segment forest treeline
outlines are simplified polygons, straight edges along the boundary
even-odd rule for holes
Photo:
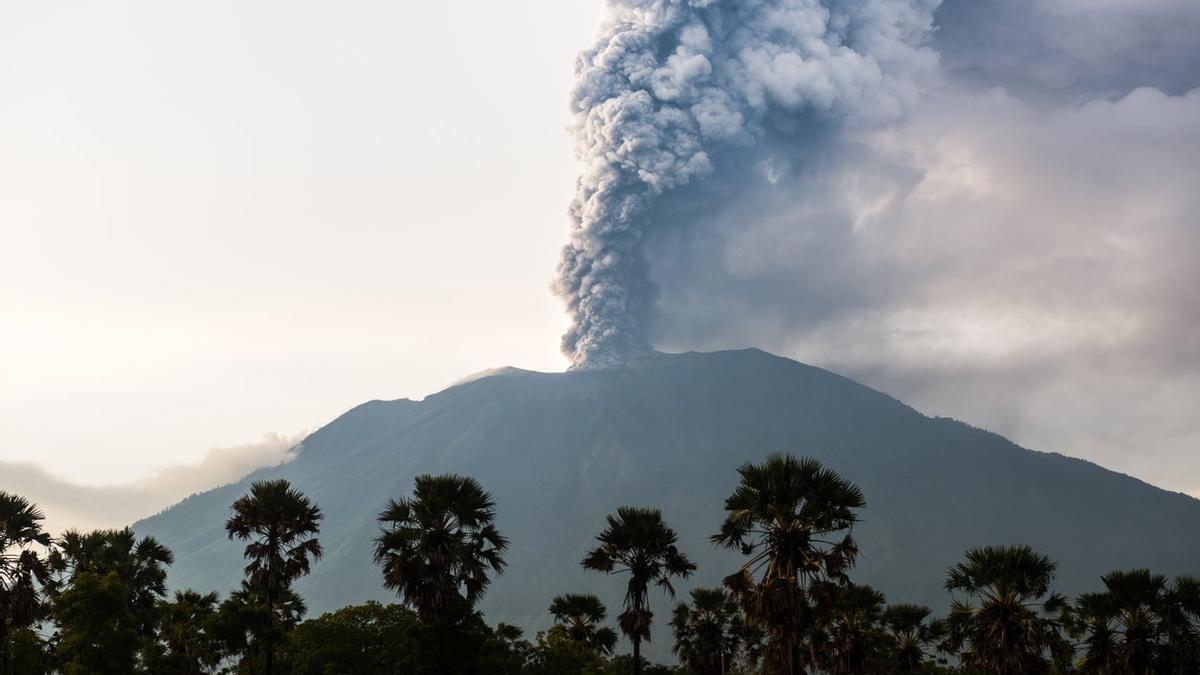
[[[598,597],[568,590],[547,601],[548,629],[528,637],[511,624],[488,625],[476,607],[494,579],[505,572],[508,541],[495,525],[496,503],[476,480],[460,475],[418,476],[411,494],[388,502],[380,514],[374,556],[384,586],[396,593],[399,603],[355,605],[305,620],[306,606],[293,585],[321,560],[321,508],[284,480],[255,482],[232,506],[225,528],[229,538],[244,543],[244,579],[222,599],[216,592],[180,590],[168,595],[165,581],[173,553],[152,537],[137,538],[131,529],[47,534],[39,508],[19,496],[0,491],[0,675],[212,674],[275,675],[495,674],[499,675],[846,674],[982,673],[1001,675],[1062,673],[1195,675],[1200,672],[1200,580],[1194,577],[1166,578],[1146,570],[1115,571],[1102,577],[1096,591],[1069,600],[1053,591],[1056,562],[1024,545],[975,548],[943,574],[953,603],[947,617],[934,617],[926,606],[888,603],[883,593],[851,579],[860,552],[852,532],[866,501],[859,487],[814,460],[779,454],[739,467],[740,483],[725,501],[726,515],[711,538],[713,544],[740,553],[745,561],[716,588],[697,588],[679,601],[670,617],[656,617],[648,607],[653,594],[675,597],[675,584],[697,570],[658,508],[624,507],[609,515],[591,550],[580,552],[582,569],[610,577],[624,597],[614,617]],[[678,666],[647,663],[640,649],[652,637],[672,640]],[[616,654],[619,634],[629,639],[631,654]]]

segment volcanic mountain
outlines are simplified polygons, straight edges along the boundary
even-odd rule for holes
[[[241,545],[227,540],[223,527],[233,501],[255,480],[283,476],[318,503],[326,515],[320,535],[326,554],[298,585],[313,615],[351,603],[390,598],[371,559],[377,516],[389,498],[409,495],[417,474],[454,472],[473,476],[496,497],[499,530],[510,539],[509,568],[490,589],[481,606],[490,621],[514,622],[530,631],[546,628],[551,597],[566,592],[597,592],[615,616],[623,597],[623,580],[582,571],[579,563],[608,515],[621,505],[659,506],[680,535],[680,546],[699,566],[697,575],[680,586],[715,585],[739,564],[739,555],[716,549],[708,540],[723,518],[723,502],[737,482],[736,467],[779,450],[817,458],[863,488],[868,503],[855,530],[862,552],[853,578],[884,590],[891,601],[913,601],[944,609],[949,600],[942,588],[946,570],[972,546],[1026,542],[1060,562],[1056,590],[1070,594],[1096,588],[1103,572],[1141,566],[1169,575],[1200,572],[1200,501],[1076,459],[1022,448],[997,435],[949,419],[928,417],[884,394],[827,371],[754,350],[709,353],[655,354],[621,367],[546,373],[507,369],[492,371],[421,400],[369,401],[349,411],[307,438],[291,463],[255,472],[240,482],[198,494],[134,526],[139,534],[155,535],[177,555],[168,580],[173,587],[229,592],[241,578]],[[661,657],[669,647],[667,600],[657,597],[654,650]]]

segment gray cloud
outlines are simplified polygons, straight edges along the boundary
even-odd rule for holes
[[[1200,86],[1200,49],[1196,49],[1196,36],[1200,29],[1200,4],[1186,0],[1144,0],[1136,3],[1119,0],[945,0],[937,12],[933,46],[939,52],[944,70],[954,79],[966,85],[989,87],[1000,84],[1025,96],[1057,100],[1086,97],[1097,93],[1120,95],[1139,86],[1154,87],[1176,95]]]
[[[706,169],[640,203],[636,241],[628,241],[644,303],[635,325],[653,345],[667,350],[755,345],[824,365],[879,386],[933,413],[952,415],[1004,433],[1029,446],[1082,456],[1178,490],[1195,490],[1200,481],[1200,296],[1200,194],[1200,42],[1200,5],[1178,0],[1131,3],[1040,0],[969,2],[950,0],[934,11],[936,3],[867,3],[864,10],[883,17],[908,13],[907,21],[877,21],[891,40],[852,42],[867,57],[901,44],[908,52],[880,71],[899,73],[904,103],[895,114],[856,115],[852,110],[881,110],[877,100],[841,95],[836,109],[813,104],[820,92],[810,87],[793,100],[776,93],[770,113],[746,119],[737,142],[705,144]],[[769,69],[751,65],[748,86],[725,83],[741,102],[776,79]],[[816,3],[752,3],[756,11],[766,6],[815,9]],[[841,3],[825,3],[835,17]]]
[[[1200,479],[1200,427],[1193,413],[1200,394],[1200,272],[1194,263],[1200,251],[1196,179],[1200,174],[1200,91],[1177,97],[1142,88],[1115,102],[1098,102],[1047,111],[1003,94],[962,94],[932,102],[908,124],[833,148],[815,171],[797,171],[778,182],[741,180],[740,195],[695,218],[684,243],[667,240],[649,246],[662,297],[651,323],[655,342],[670,349],[756,344],[851,374],[939,414],[950,414],[1007,434],[1034,447],[1085,456],[1177,489],[1192,489]]]
[[[805,124],[830,120],[838,126],[883,124],[901,118],[917,99],[926,80],[935,76],[936,56],[923,45],[932,26],[932,0],[883,0],[821,3],[810,0],[754,0],[730,4],[709,0],[609,0],[607,19],[594,46],[579,57],[573,102],[578,153],[585,165],[570,212],[575,226],[562,258],[556,290],[564,297],[573,321],[562,347],[576,365],[606,365],[648,348],[644,327],[654,295],[641,249],[646,237],[662,226],[662,220],[650,215],[662,195],[729,168],[714,165],[713,156],[730,148],[756,148],[771,134],[806,135]]]
[[[192,494],[241,479],[256,469],[281,464],[293,458],[307,433],[284,436],[266,433],[260,441],[243,445],[210,449],[198,463],[166,467],[139,481],[124,484],[96,486],[80,484],[59,478],[33,464],[0,461],[1,489],[24,496],[37,504],[46,513],[46,526],[55,535],[68,528],[87,529],[124,526],[158,511]]]

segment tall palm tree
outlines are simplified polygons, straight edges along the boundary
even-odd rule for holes
[[[460,617],[478,602],[490,583],[489,573],[501,574],[505,566],[504,556],[508,543],[494,525],[496,512],[494,500],[475,479],[458,475],[421,475],[416,478],[413,497],[390,501],[378,518],[383,528],[376,540],[375,560],[382,568],[385,586],[398,592],[406,604],[416,611],[422,621],[435,624],[446,623]]]
[[[697,568],[677,547],[678,534],[664,521],[660,510],[650,508],[620,507],[616,514],[607,516],[607,526],[597,537],[599,545],[587,554],[581,564],[586,569],[606,573],[629,573],[623,611],[617,618],[621,631],[631,639],[633,646],[634,675],[641,675],[640,647],[642,640],[649,640],[653,614],[648,605],[648,588],[651,583],[658,585],[671,597],[675,595],[671,577],[688,577]]]
[[[928,621],[932,611],[927,607],[913,604],[896,604],[887,606],[883,616],[883,623],[886,628],[889,643],[887,652],[890,665],[889,671],[898,675],[915,675],[923,671],[923,664],[930,658],[932,650],[942,635],[942,624],[936,621]]]
[[[998,675],[1036,675],[1050,671],[1052,660],[1066,665],[1073,657],[1073,649],[1062,634],[1062,615],[1066,608],[1066,600],[1050,591],[1057,564],[1024,545],[1018,546],[976,548],[967,552],[965,561],[950,569],[945,586],[950,593],[961,593],[979,604],[973,605],[956,597],[946,623],[948,635],[945,645],[948,651],[959,652],[963,665]]]
[[[735,602],[723,588],[698,588],[691,592],[691,605],[679,603],[675,609],[671,623],[675,639],[674,650],[684,664],[701,675],[724,674],[740,648],[744,631],[739,610]]]
[[[253,482],[250,493],[236,500],[232,506],[233,514],[226,522],[226,530],[230,539],[248,541],[243,555],[249,562],[244,570],[247,579],[263,592],[268,623],[265,638],[267,675],[273,673],[273,665],[277,603],[295,580],[309,573],[312,562],[322,557],[322,548],[316,536],[323,516],[319,508],[285,479]]]
[[[610,654],[615,647],[617,635],[611,628],[601,625],[606,617],[607,609],[597,596],[588,594],[565,594],[554,598],[549,607],[549,612],[563,629],[568,638],[585,645],[603,654]]]
[[[726,519],[712,541],[726,549],[737,550],[749,557],[740,570],[723,581],[738,600],[748,620],[764,626],[771,636],[770,656],[774,657],[777,669],[794,675],[813,659],[799,654],[803,636],[815,628],[822,606],[827,607],[837,586],[848,583],[847,572],[856,560],[858,550],[851,530],[865,501],[861,489],[813,459],[774,454],[761,464],[746,463],[739,468],[740,483],[725,503]]]
[[[10,673],[9,654],[9,633],[14,629],[26,627],[38,620],[41,608],[41,595],[38,587],[49,579],[49,569],[44,555],[39,550],[51,546],[51,536],[42,530],[43,513],[29,501],[17,495],[0,491],[0,674]]]

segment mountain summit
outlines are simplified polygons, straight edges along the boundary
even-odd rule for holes
[[[508,571],[494,583],[481,605],[490,620],[519,624],[532,632],[550,624],[546,609],[552,596],[568,592],[596,592],[614,611],[623,599],[623,582],[583,571],[579,563],[608,514],[623,505],[657,506],[680,534],[680,548],[699,564],[698,574],[680,589],[715,584],[738,566],[740,558],[709,543],[723,518],[723,503],[737,482],[736,467],[780,450],[816,458],[863,488],[868,503],[856,532],[862,550],[854,580],[875,585],[893,601],[913,601],[944,609],[949,600],[942,588],[946,570],[971,546],[1024,542],[1060,561],[1057,589],[1068,594],[1096,588],[1103,572],[1141,566],[1172,575],[1200,569],[1200,502],[1080,460],[1024,449],[999,436],[952,420],[928,417],[892,398],[833,373],[755,350],[708,353],[655,354],[620,367],[552,373],[499,369],[476,376],[423,400],[370,401],[351,410],[307,438],[293,461],[188,499],[134,526],[139,535],[154,535],[177,554],[169,579],[172,586],[229,592],[241,578],[241,545],[227,541],[223,526],[232,503],[255,480],[283,476],[318,503],[326,515],[319,537],[327,554],[298,585],[313,615],[350,603],[391,598],[371,557],[377,516],[389,498],[409,495],[416,474],[454,472],[476,477],[498,502],[498,528],[511,540]],[[669,649],[666,601],[658,597],[655,652]]]

